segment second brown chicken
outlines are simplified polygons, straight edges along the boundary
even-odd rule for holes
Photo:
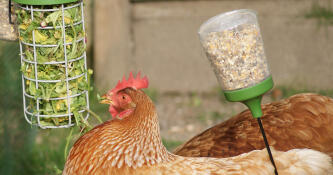
[[[333,101],[331,98],[315,94],[308,93],[295,95],[283,100],[264,105],[262,105],[263,114],[262,121],[270,146],[273,146],[276,150],[285,151],[297,148],[308,148],[323,152],[329,155],[333,158]],[[255,150],[259,150],[265,147],[264,143],[257,121],[252,116],[249,110],[247,110],[209,129],[208,129],[177,148],[174,153],[178,155],[192,157],[230,157],[235,156]]]

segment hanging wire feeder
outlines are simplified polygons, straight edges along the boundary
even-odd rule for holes
[[[32,125],[36,125],[43,129],[50,128],[67,128],[73,126],[83,120],[87,120],[90,114],[85,111],[89,108],[88,83],[86,49],[83,1],[69,0],[42,0],[29,1],[27,0],[14,0],[16,3],[17,21],[19,37],[22,78],[22,80],[24,114],[26,121]],[[51,2],[58,2],[56,4]]]

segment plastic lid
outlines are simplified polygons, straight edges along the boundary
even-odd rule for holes
[[[51,5],[62,4],[74,2],[78,1],[79,0],[12,0],[15,2],[20,4],[33,5]]]
[[[241,24],[247,23],[248,24],[254,24],[258,25],[257,22],[256,11],[249,9],[241,9],[239,10],[235,10],[219,14],[209,19],[200,26],[198,33],[200,37],[201,41],[203,41],[206,37],[208,33],[213,32],[217,32],[229,29],[236,27]]]

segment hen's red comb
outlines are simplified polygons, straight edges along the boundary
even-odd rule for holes
[[[142,79],[141,77],[141,73],[139,71],[135,79],[133,76],[133,74],[131,71],[128,79],[127,81],[125,75],[122,80],[122,81],[119,80],[115,88],[112,89],[108,92],[114,94],[120,90],[124,89],[125,88],[130,87],[136,89],[140,89],[147,88],[149,83],[148,84],[148,79],[145,75]]]

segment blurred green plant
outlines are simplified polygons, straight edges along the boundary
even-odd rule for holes
[[[34,165],[39,156],[29,156],[34,151],[30,148],[34,146],[34,140],[36,133],[36,129],[30,127],[24,122],[22,107],[22,94],[20,76],[20,63],[18,55],[19,48],[17,42],[0,42],[1,51],[0,52],[0,90],[0,107],[1,105],[0,114],[1,118],[0,119],[1,136],[0,145],[0,174],[42,174],[37,172],[40,169],[31,169],[28,167],[34,167]]]
[[[214,111],[210,112],[204,112],[198,113],[197,118],[200,122],[204,122],[205,123],[209,121],[209,120],[215,123],[218,123],[224,120],[229,117],[234,116],[235,114],[232,110],[232,113],[230,114],[222,113],[218,111]]]
[[[197,117],[196,115],[197,120],[198,120],[203,123],[204,123],[209,119],[205,116],[208,115],[204,112],[201,112],[197,113]]]
[[[298,88],[286,86],[276,86],[275,89],[277,89],[281,90],[282,94],[282,98],[286,98],[291,96],[294,95],[302,93],[315,93],[326,96],[331,97],[333,98],[333,89],[324,89],[318,90],[314,89],[302,88]]]
[[[305,14],[306,19],[307,18],[316,19],[318,20],[318,24],[319,26],[323,25],[325,26],[332,25],[333,23],[333,10],[331,6],[331,2],[329,0],[325,6],[321,5],[320,5],[318,1],[315,1],[312,5],[311,9]]]
[[[158,100],[159,94],[157,90],[158,89],[150,88],[146,88],[148,89],[144,89],[142,90],[146,93],[145,94],[149,96],[154,103],[156,103]]]
[[[170,140],[162,138],[162,141],[163,145],[168,149],[166,150],[172,151],[178,146],[182,144],[183,142],[175,140]]]
[[[64,162],[62,154],[64,147],[64,140],[62,138],[67,131],[62,130],[58,133],[56,133],[57,143],[53,144],[55,142],[48,142],[48,136],[44,136],[40,134],[38,129],[29,125],[24,118],[22,104],[22,94],[19,52],[19,47],[17,42],[0,42],[0,99],[1,97],[0,104],[0,137],[2,138],[0,141],[0,175],[11,175],[15,174],[26,175],[39,175],[57,174],[57,169],[62,169]],[[47,139],[42,145],[36,142],[37,137],[41,140]],[[42,133],[48,133],[47,130]]]
[[[221,87],[222,86],[217,86],[212,89],[212,93],[216,95],[214,96],[217,96],[220,102],[221,103],[223,104],[228,103],[228,102],[225,97],[223,90]]]
[[[226,117],[227,117],[227,115],[223,113],[217,112],[219,111],[214,111],[209,114],[209,115],[211,119],[215,122],[222,120]]]
[[[190,101],[189,105],[193,107],[198,107],[202,105],[202,101],[201,97],[202,98],[198,93],[192,92],[188,95],[190,96]]]

